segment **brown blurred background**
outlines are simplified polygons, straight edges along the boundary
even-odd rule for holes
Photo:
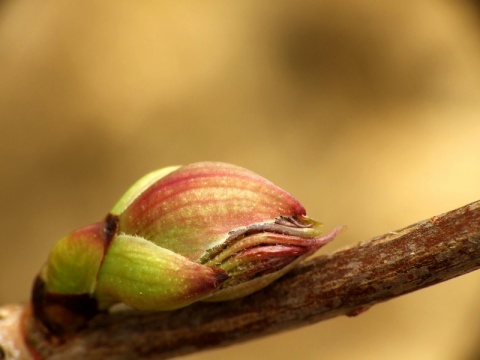
[[[327,230],[338,224],[348,224],[349,230],[324,252],[360,241],[480,199],[480,8],[473,2],[429,0],[403,1],[248,1],[234,2],[206,1],[160,2],[162,1],[0,1],[0,122],[1,128],[0,247],[0,304],[27,300],[32,279],[44,261],[53,242],[72,229],[101,219],[127,187],[144,173],[162,166],[208,160],[231,162],[252,169],[290,191],[303,202],[311,215],[323,221]],[[406,359],[479,359],[480,317],[480,273],[474,273],[378,306],[356,318],[339,318],[294,331],[229,348],[192,355],[188,359]]]

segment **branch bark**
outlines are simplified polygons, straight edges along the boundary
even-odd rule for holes
[[[32,323],[27,319],[27,338],[46,359],[163,359],[236,343],[317,322],[340,315],[357,315],[373,305],[450,279],[480,268],[480,200],[461,208],[419,222],[403,229],[388,233],[327,255],[318,257],[305,263],[269,287],[255,294],[239,300],[221,303],[200,303],[172,312],[149,313],[133,311],[126,311],[96,316],[87,329],[62,345],[56,345],[48,341],[32,327]]]

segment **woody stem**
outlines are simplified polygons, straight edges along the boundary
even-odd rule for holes
[[[35,343],[39,352],[49,359],[84,359],[88,355],[88,359],[125,358],[121,356],[127,353],[129,358],[145,359],[149,358],[162,359],[236,343],[313,323],[340,315],[356,315],[375,304],[448,280],[480,268],[480,200],[461,208],[424,220],[400,230],[388,233],[331,254],[319,257],[304,263],[295,270],[264,290],[242,299],[220,303],[200,303],[172,312],[146,313],[130,311],[98,316],[91,323],[88,329],[80,333],[68,343],[58,347],[46,341],[39,332],[31,331],[26,336]]]

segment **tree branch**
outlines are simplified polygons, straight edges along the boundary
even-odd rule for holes
[[[398,231],[391,232],[373,239],[306,262],[271,286],[255,294],[239,300],[221,303],[200,303],[172,312],[149,313],[133,311],[126,311],[97,316],[90,324],[88,328],[62,345],[56,345],[45,340],[40,332],[34,330],[31,321],[27,321],[29,341],[36,344],[38,351],[49,359],[162,359],[232,344],[317,322],[340,315],[357,315],[373,305],[422,288],[439,283],[480,268],[480,200],[469,205],[417,223]]]

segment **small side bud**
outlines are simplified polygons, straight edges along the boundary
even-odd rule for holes
[[[47,262],[41,270],[40,277],[45,283],[47,292],[59,294],[74,294],[93,293],[95,288],[97,275],[104,257],[106,246],[105,227],[105,223],[98,223],[77,230],[59,240],[51,250]]]

